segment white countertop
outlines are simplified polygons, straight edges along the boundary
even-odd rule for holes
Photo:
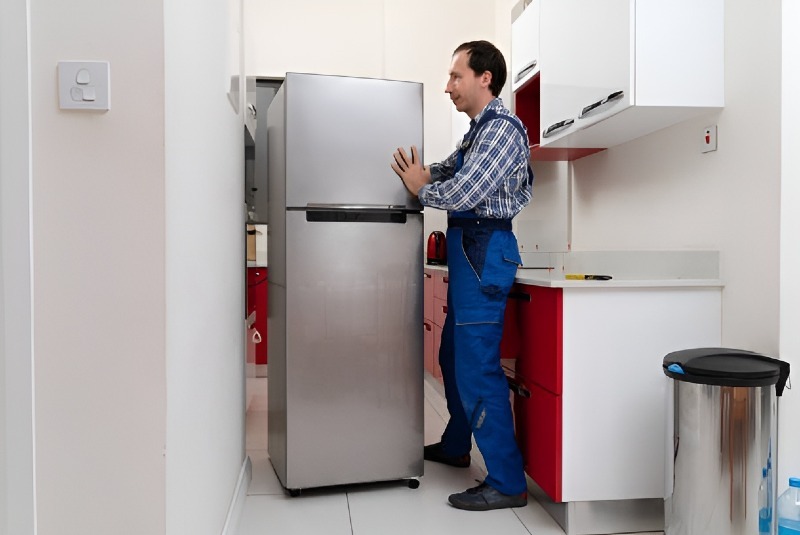
[[[518,269],[516,279],[517,283],[546,287],[567,288],[599,288],[708,287],[721,288],[725,285],[718,275],[718,253],[714,251],[635,251],[631,252],[581,252],[559,253],[530,253],[522,255],[524,266],[553,266],[549,269]],[[612,276],[612,280],[565,280],[566,273],[600,274]],[[434,266],[425,264],[425,269],[447,271],[447,266]]]

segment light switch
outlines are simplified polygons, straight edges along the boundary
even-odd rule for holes
[[[91,81],[91,76],[88,70],[83,68],[78,71],[76,78],[76,82],[81,85],[88,85]]]
[[[81,96],[83,101],[96,101],[96,87],[85,87],[82,91],[83,95]]]
[[[60,61],[58,65],[59,103],[61,109],[110,110],[110,66],[108,61]]]

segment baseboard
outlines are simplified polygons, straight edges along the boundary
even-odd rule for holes
[[[252,464],[249,455],[245,457],[228,511],[221,535],[236,535],[238,530],[238,526],[242,515],[249,485],[252,479]]]

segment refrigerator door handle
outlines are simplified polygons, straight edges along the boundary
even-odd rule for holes
[[[346,210],[367,211],[378,210],[382,211],[387,210],[397,210],[407,212],[418,212],[418,209],[410,209],[403,205],[379,205],[365,204],[361,205],[349,204],[334,204],[312,203],[308,203],[305,209],[314,210]]]
[[[348,223],[393,223],[406,224],[409,213],[420,213],[401,210],[377,210],[373,209],[365,210],[360,210],[352,209],[348,210],[336,209],[309,209],[305,211],[305,218],[307,222]]]

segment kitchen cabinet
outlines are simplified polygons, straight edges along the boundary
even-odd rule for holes
[[[443,270],[425,268],[424,273],[424,319],[423,323],[424,333],[424,369],[441,382],[441,369],[439,365],[438,357],[442,330],[447,312],[447,287],[448,281],[447,272]]]
[[[518,373],[555,395],[560,395],[562,391],[562,290],[557,288],[548,288],[526,285],[517,285],[515,294],[517,306],[520,337],[520,359],[518,363]]]
[[[662,501],[665,487],[663,465],[666,453],[667,381],[661,369],[662,358],[673,350],[720,345],[721,334],[721,287],[616,287],[612,286],[557,287],[517,284],[512,292],[516,295],[521,349],[516,365],[518,374],[531,392],[531,398],[515,398],[517,434],[528,474],[553,502],[600,502],[651,499]]]
[[[555,147],[544,147],[541,143],[541,60],[540,37],[541,16],[540,5],[542,0],[533,0],[512,24],[511,76],[512,78],[513,110],[526,127],[531,149],[531,159],[537,161],[562,161],[574,159],[603,150],[601,149],[582,149]]]
[[[433,284],[433,316],[434,350],[432,368],[432,375],[442,383],[442,375],[438,357],[441,344],[441,337],[448,310],[447,305],[447,296],[449,281],[449,277],[447,271],[436,271]]]
[[[511,33],[511,89],[515,91],[524,85],[539,73],[539,0],[533,0],[512,24]]]
[[[433,316],[433,280],[434,274],[433,270],[428,269],[424,269],[423,276],[424,277],[423,284],[424,300],[423,327],[424,369],[433,375],[434,363],[436,359],[434,351],[435,344]]]
[[[255,342],[255,355],[256,377],[266,377],[266,367],[268,363],[267,340],[268,281],[268,270],[264,267],[248,267],[247,272],[247,293],[246,297],[247,315],[255,314],[254,322],[252,323],[250,336]]]
[[[562,473],[562,397],[546,390],[537,384],[529,384],[530,398],[515,398],[515,421],[518,428],[523,428],[527,432],[518,435],[518,441],[526,471],[545,493],[556,501],[562,501],[553,497],[561,497]],[[518,369],[524,361],[520,359],[517,363]]]
[[[540,69],[538,87],[521,88],[515,96],[517,113],[530,130],[537,129],[540,145],[533,150],[533,159],[557,159],[543,156],[548,154],[571,160],[623,143],[696,116],[720,109],[724,106],[724,33],[723,0],[673,0],[669,1],[637,0],[540,0],[539,25]],[[536,98],[538,98],[538,126],[535,122]]]

